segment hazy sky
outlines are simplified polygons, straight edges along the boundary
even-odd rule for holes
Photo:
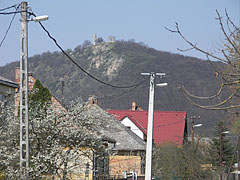
[[[45,26],[58,41],[64,49],[74,49],[77,45],[82,44],[84,40],[88,40],[92,41],[93,34],[96,33],[98,37],[102,37],[106,40],[109,35],[113,35],[118,39],[123,39],[125,40],[134,39],[138,42],[143,42],[153,48],[174,53],[181,53],[177,51],[178,47],[183,49],[188,47],[184,41],[177,35],[169,32],[164,27],[174,28],[177,21],[184,35],[204,49],[212,51],[216,49],[217,44],[221,44],[224,39],[219,27],[219,23],[216,19],[216,8],[224,16],[225,7],[236,25],[240,26],[240,0],[145,0],[64,0],[29,0],[28,3],[36,15],[48,15],[50,20],[43,22]],[[20,54],[20,16],[17,15],[7,36],[0,50],[0,66],[13,61],[19,60]],[[59,51],[53,43],[47,36],[40,27],[38,23],[33,22],[29,22],[29,56],[48,51]],[[12,16],[0,15],[0,41],[1,41],[10,22]],[[0,0],[0,9],[7,7],[11,5],[20,3],[22,1],[12,0]],[[205,56],[193,51],[183,54],[193,56],[205,59]]]

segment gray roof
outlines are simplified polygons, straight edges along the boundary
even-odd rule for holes
[[[17,88],[19,85],[17,83],[10,80],[1,76],[0,77],[0,84],[2,84],[13,88]]]
[[[128,128],[126,127],[111,115],[97,105],[95,104],[91,104],[93,105],[89,105],[89,110],[92,115],[96,116],[96,118],[101,118],[101,121],[103,125],[98,131],[104,136],[108,137],[115,140],[116,144],[113,150],[133,151],[137,151],[141,150],[142,151],[146,149],[146,143],[139,137]]]

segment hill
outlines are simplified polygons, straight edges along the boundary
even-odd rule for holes
[[[207,96],[215,94],[219,88],[220,80],[214,76],[217,66],[223,65],[218,62],[213,62],[157,50],[133,41],[117,41],[114,43],[100,43],[92,47],[91,43],[86,41],[81,45],[77,46],[74,50],[69,49],[65,51],[79,64],[92,75],[103,81],[116,86],[129,86],[142,81],[147,77],[141,76],[141,72],[166,72],[166,78],[162,79],[156,77],[156,83],[167,82],[169,86],[155,89],[155,109],[159,110],[174,111],[187,111],[189,117],[193,115],[202,117],[197,123],[203,123],[203,127],[197,129],[197,133],[204,135],[212,134],[212,129],[215,125],[217,121],[222,120],[224,112],[212,111],[205,110],[194,107],[186,101],[183,95],[179,90],[179,86],[183,85],[192,93],[202,96]],[[70,101],[80,98],[85,102],[89,95],[94,95],[98,98],[100,106],[105,109],[130,109],[132,101],[136,101],[144,110],[148,108],[149,83],[148,79],[138,87],[129,89],[109,87],[91,78],[81,71],[60,52],[47,52],[29,58],[29,70],[37,78],[59,99],[63,98],[64,104],[69,104]],[[13,62],[0,68],[0,75],[13,80],[15,67],[19,66],[19,62]]]

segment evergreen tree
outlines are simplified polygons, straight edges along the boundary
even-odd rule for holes
[[[48,89],[42,85],[42,83],[37,79],[34,85],[32,90],[29,94],[29,120],[31,123],[32,119],[39,117],[43,118],[45,117],[47,113],[46,112],[49,107],[50,107],[51,103],[51,98],[52,96]],[[39,111],[43,111],[43,113],[35,113],[37,112],[41,112]]]
[[[36,103],[40,104],[42,108],[45,104],[47,104],[51,103],[51,98],[52,96],[48,89],[42,85],[43,84],[39,81],[41,80],[36,79],[36,81],[33,87],[32,91],[29,96],[30,106]]]

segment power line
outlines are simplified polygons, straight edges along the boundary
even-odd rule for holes
[[[142,81],[136,84],[131,85],[127,86],[118,86],[110,84],[99,79],[92,75],[83,68],[67,54],[63,49],[58,43],[57,41],[43,25],[40,21],[39,23],[42,28],[47,34],[50,39],[52,39],[55,44],[69,60],[74,64],[82,71],[90,77],[95,80],[107,86],[109,86],[115,88],[132,88],[138,86],[144,82],[145,80],[145,79]],[[33,17],[36,17],[36,15],[32,12],[28,14],[35,16]]]
[[[118,93],[116,93],[109,95],[97,97],[98,100],[104,100],[102,101],[106,100],[109,100],[114,98],[118,98],[134,90],[135,89],[146,87],[147,86],[140,86],[141,84],[138,86],[136,86],[126,91]],[[70,84],[69,86],[66,87],[69,88],[72,92],[76,91],[72,88],[71,88]],[[81,95],[78,95],[79,98]],[[69,80],[72,82],[74,81]],[[147,78],[146,81],[148,80]],[[80,81],[75,81],[78,82]]]
[[[0,9],[0,11],[2,11],[7,10],[13,8],[19,7],[20,4],[16,4],[2,9]]]
[[[96,99],[100,100],[98,99],[103,100],[101,99],[105,100],[109,100],[115,98],[117,98],[126,94],[132,91],[137,88],[141,88],[142,87],[138,87],[142,84],[138,84],[140,85],[138,86],[136,86],[132,88],[127,91],[122,92],[120,93],[116,93],[111,95],[103,96]],[[148,80],[147,78],[143,83]],[[147,86],[142,86],[145,87]]]
[[[25,11],[16,11],[12,12],[0,12],[0,15],[7,15],[16,14],[24,12],[27,12]]]
[[[0,48],[1,47],[4,41],[5,40],[8,33],[10,29],[14,19],[15,19],[16,13],[15,13],[12,18],[8,27],[2,40],[0,44]],[[15,12],[17,12],[20,6],[20,3],[17,7],[15,6],[17,5],[11,6],[16,8],[16,10]]]

